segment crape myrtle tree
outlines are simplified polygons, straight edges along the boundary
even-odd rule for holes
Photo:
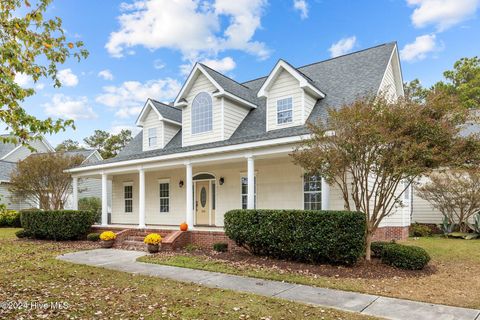
[[[428,175],[429,182],[417,187],[418,196],[426,200],[446,217],[450,223],[454,223],[458,225],[461,232],[467,232],[469,229],[468,220],[480,211],[480,170],[475,166],[470,168],[442,170],[435,171]]]
[[[308,173],[323,176],[329,184],[337,186],[341,190],[345,210],[357,210],[365,213],[367,219],[366,242],[366,260],[371,260],[371,244],[373,236],[383,219],[392,213],[396,207],[402,206],[402,195],[415,179],[439,167],[454,166],[477,160],[479,145],[478,141],[474,136],[464,137],[459,135],[460,125],[466,122],[469,112],[459,104],[455,96],[444,92],[432,90],[427,93],[422,103],[417,100],[401,98],[393,102],[383,96],[361,98],[338,109],[329,109],[327,120],[309,124],[312,136],[303,142],[292,154],[294,161],[305,169]]]
[[[1,0],[0,5],[0,123],[10,131],[11,135],[0,137],[0,142],[4,142],[28,144],[29,140],[41,138],[34,133],[56,133],[74,124],[72,120],[54,120],[50,118],[41,120],[27,113],[21,105],[25,99],[35,94],[33,84],[44,78],[49,78],[55,87],[60,87],[61,84],[57,77],[57,67],[71,58],[79,60],[88,57],[88,52],[84,49],[81,41],[69,42],[62,27],[62,21],[59,17],[45,18],[46,10],[53,0]],[[24,88],[15,81],[19,77],[26,77],[32,80],[29,88]]]
[[[59,210],[63,209],[68,196],[70,194],[72,179],[69,173],[63,172],[67,169],[80,165],[84,161],[84,156],[69,156],[61,152],[54,153],[34,154],[19,162],[16,168],[12,173],[10,179],[10,190],[14,195],[25,199],[33,205],[38,204],[41,209],[48,210]]]

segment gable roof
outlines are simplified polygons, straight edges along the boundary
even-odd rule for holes
[[[392,42],[323,61],[296,68],[297,71],[309,79],[325,93],[325,98],[318,100],[307,121],[312,122],[326,119],[328,108],[339,108],[343,105],[349,103],[362,96],[376,94],[379,88],[392,53],[396,47],[396,43]],[[109,163],[146,158],[197,150],[287,137],[298,136],[309,133],[307,126],[303,125],[268,131],[266,129],[266,98],[256,98],[257,108],[251,109],[247,115],[229,139],[221,141],[182,147],[182,129],[177,133],[163,149],[159,149],[147,151],[142,150],[143,135],[141,131],[116,157],[102,161],[101,163]],[[235,85],[238,89],[238,85],[248,88],[255,97],[268,77],[267,76]],[[218,76],[219,81],[225,81],[224,85],[235,81],[225,77]],[[216,71],[208,73],[211,77],[215,76]],[[211,70],[208,66],[205,70]]]
[[[150,98],[148,98],[137,119],[136,124],[138,126],[143,126],[143,122],[145,118],[148,114],[148,110],[153,110],[157,115],[160,121],[164,121],[179,125],[181,126],[182,117],[181,110],[177,108],[160,102]]]
[[[318,84],[298,69],[297,69],[287,62],[281,59],[275,64],[275,66],[266,79],[263,83],[257,94],[258,97],[267,97],[266,93],[273,84],[275,80],[284,69],[287,72],[292,76],[298,80],[300,86],[308,91],[315,96],[320,98],[324,98],[325,94],[320,90]]]
[[[5,159],[12,154],[18,149],[19,149],[24,145],[17,143],[18,144],[8,143],[4,143],[0,141],[0,160],[4,160]],[[47,149],[53,152],[55,150],[45,138],[44,136],[37,133],[36,133],[31,136],[35,137],[39,136],[40,138],[38,141],[42,142]],[[9,134],[2,134],[4,135],[0,135],[0,137],[13,137],[13,135]]]

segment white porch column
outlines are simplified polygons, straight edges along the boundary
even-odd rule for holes
[[[108,222],[108,198],[107,194],[108,186],[107,174],[103,173],[102,174],[102,180],[101,178],[102,184],[101,182],[102,188],[102,197],[101,201],[102,205],[102,215],[101,222],[102,226],[107,226]]]
[[[143,168],[139,169],[139,223],[138,227],[141,228],[146,228],[145,221],[145,172]]]
[[[330,208],[329,204],[330,192],[330,185],[326,182],[324,178],[322,178],[321,183],[321,209],[324,210],[329,210]]]
[[[72,191],[73,210],[78,210],[78,177],[73,177],[72,180],[72,185],[73,193]]]
[[[190,162],[185,162],[186,168],[186,220],[187,225],[188,223],[189,228],[193,228],[194,223],[193,206],[193,181],[192,166]]]
[[[247,156],[247,189],[248,187],[247,194],[247,209],[254,209],[255,207],[255,177],[254,160],[253,156]]]

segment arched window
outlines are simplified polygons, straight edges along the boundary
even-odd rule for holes
[[[192,134],[207,132],[212,130],[212,100],[210,95],[205,92],[201,92],[195,96],[192,104],[191,121],[192,130]]]

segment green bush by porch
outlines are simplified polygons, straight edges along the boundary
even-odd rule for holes
[[[62,210],[58,211],[54,210],[50,211],[32,210],[21,212],[21,221],[23,229],[31,236],[40,239],[63,240],[70,240],[79,239],[85,236],[94,222],[96,215],[94,211],[86,211]]]
[[[282,259],[350,265],[356,263],[358,259],[364,255],[365,234],[366,226],[365,215],[359,212],[337,211],[280,210],[233,210],[225,213],[225,232],[236,244],[245,248],[254,254],[267,256]]]

